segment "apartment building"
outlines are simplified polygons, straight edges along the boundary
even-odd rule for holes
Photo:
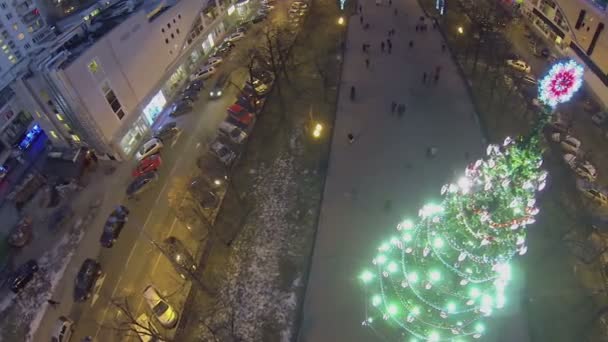
[[[530,0],[523,2],[522,9],[534,28],[552,42],[563,53],[578,61],[586,66],[585,81],[594,95],[604,106],[608,108],[608,36],[606,30],[608,23],[608,0]]]
[[[151,127],[167,104],[169,98],[188,77],[194,64],[203,56],[210,52],[225,34],[226,20],[236,20],[243,12],[235,9],[232,4],[225,4],[218,0],[145,0],[141,1],[119,1],[98,13],[93,19],[62,34],[47,54],[32,64],[32,72],[19,78],[17,96],[23,99],[29,99],[29,103],[47,118],[42,121],[51,121],[55,127],[53,133],[47,132],[58,140],[65,140],[73,144],[85,143],[96,151],[98,155],[119,159],[128,158],[148,135]]]

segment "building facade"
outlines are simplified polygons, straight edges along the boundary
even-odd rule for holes
[[[552,42],[558,50],[585,65],[585,81],[594,96],[602,103],[604,107],[608,107],[608,36],[606,30],[608,23],[608,0],[530,0],[523,2],[522,9],[534,28]]]
[[[20,85],[17,94],[20,98],[27,98],[46,116],[59,140],[75,144],[85,143],[96,150],[99,155],[120,159],[128,158],[149,134],[152,126],[172,96],[191,73],[198,60],[209,53],[222,38],[230,21],[236,21],[242,11],[236,11],[232,4],[227,5],[217,0],[180,0],[175,2],[119,2],[105,9],[86,25],[76,27],[43,59],[35,63],[37,69],[17,81]]]

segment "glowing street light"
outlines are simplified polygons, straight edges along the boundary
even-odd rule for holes
[[[318,138],[317,139],[321,137],[321,134],[323,129],[323,125],[319,123],[316,123],[315,128],[314,126],[313,132],[312,134],[314,138]]]
[[[343,17],[341,17],[343,16],[339,17],[338,22],[339,25],[344,25],[345,23],[345,21]]]
[[[463,33],[464,35],[464,30],[462,26],[459,26],[457,29],[458,33],[462,35]]]

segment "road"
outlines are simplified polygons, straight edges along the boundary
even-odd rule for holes
[[[163,159],[159,182],[151,189],[143,194],[139,200],[125,200],[124,191],[131,178],[129,170],[135,165],[135,161],[128,161],[125,170],[116,174],[122,181],[113,180],[115,184],[108,188],[105,200],[116,201],[101,213],[94,226],[90,227],[52,298],[61,302],[58,308],[48,310],[35,336],[35,341],[48,341],[59,315],[67,315],[76,322],[76,329],[72,340],[79,341],[86,336],[94,336],[96,341],[110,342],[124,340],[125,332],[114,329],[115,323],[121,320],[121,315],[111,301],[126,299],[135,316],[145,312],[150,315],[141,295],[142,290],[149,284],[155,285],[170,303],[181,312],[189,287],[177,274],[169,262],[151,241],[160,242],[169,236],[174,236],[183,241],[191,252],[196,251],[199,243],[172,213],[169,207],[167,195],[171,188],[173,180],[191,176],[196,169],[196,159],[206,149],[207,143],[215,137],[217,125],[226,117],[225,108],[232,104],[238,90],[235,86],[229,86],[222,98],[211,101],[207,99],[208,88],[202,90],[199,101],[195,102],[193,112],[175,118],[181,131],[177,138],[171,143],[166,145],[161,154]],[[93,297],[83,303],[72,303],[74,277],[86,257],[95,257],[101,264],[105,273],[96,285]],[[109,249],[101,249],[99,242],[102,226],[113,205],[124,203],[131,211],[128,222],[114,246]],[[246,38],[238,42],[237,46],[220,68],[221,72],[232,70],[232,82],[240,86],[244,82],[246,74],[240,54],[250,49],[256,42],[251,36],[256,33],[250,32]],[[256,25],[252,30],[260,30],[260,25]],[[206,84],[213,84],[211,79]]]
[[[348,38],[328,173],[304,306],[299,338],[300,342],[349,341],[370,341],[385,340],[360,324],[365,318],[365,292],[357,278],[363,268],[370,267],[373,254],[381,242],[394,233],[396,224],[407,215],[414,217],[422,205],[438,197],[441,186],[464,170],[466,153],[472,158],[481,157],[483,142],[473,107],[457,70],[447,52],[442,52],[440,33],[431,29],[424,33],[417,33],[415,27],[422,12],[415,0],[403,0],[377,6],[372,2],[363,3],[363,16],[371,29],[363,30],[356,15],[351,18],[348,29]],[[439,64],[443,68],[437,85],[422,85],[423,71],[431,75]],[[380,43],[394,27],[395,31],[392,54],[380,53]],[[392,100],[406,105],[405,113],[401,119],[390,110]],[[370,69],[365,68],[365,54],[360,51],[363,43],[370,43]],[[426,158],[426,149],[432,146],[439,148],[435,159]],[[356,86],[356,101],[350,101],[349,93],[351,85]],[[350,145],[347,140],[347,133],[354,133],[355,141]],[[414,47],[407,46],[411,39]],[[397,7],[398,15],[392,13]]]

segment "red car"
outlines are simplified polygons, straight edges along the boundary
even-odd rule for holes
[[[247,110],[247,109],[240,105],[235,103],[229,107],[228,107],[227,111],[230,116],[246,125],[248,125],[252,123],[254,119],[254,115]]]
[[[145,158],[138,163],[137,167],[133,170],[132,175],[134,177],[138,177],[149,172],[155,171],[159,168],[162,163],[162,159],[161,159],[160,155],[156,154]]]

